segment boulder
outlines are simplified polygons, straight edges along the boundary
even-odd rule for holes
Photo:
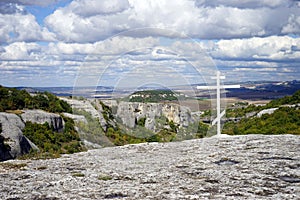
[[[5,139],[4,140],[0,148],[0,161],[11,159],[25,154],[30,152],[31,149],[38,149],[30,140],[23,135],[22,130],[23,130],[25,126],[20,117],[15,114],[9,113],[5,113],[1,112],[0,115],[0,121],[2,128],[1,136]]]

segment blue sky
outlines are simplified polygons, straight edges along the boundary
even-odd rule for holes
[[[281,80],[299,80],[300,74],[300,0],[178,0],[171,1],[163,0],[58,0],[2,0],[0,4],[0,84],[6,86],[58,86],[109,85],[116,86],[133,85],[138,86],[151,83],[163,85],[193,84],[199,82],[208,82],[210,76],[219,70],[226,75],[228,81]]]

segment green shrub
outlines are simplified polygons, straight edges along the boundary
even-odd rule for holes
[[[198,138],[202,138],[205,137],[209,129],[209,125],[206,124],[202,122],[199,122],[198,125],[196,137]]]
[[[41,154],[48,154],[55,155],[63,153],[72,153],[79,152],[85,150],[81,142],[78,134],[74,128],[73,120],[64,117],[65,121],[66,127],[63,133],[56,132],[51,128],[47,122],[43,124],[32,123],[30,122],[26,122],[23,132],[24,135],[35,144],[36,144],[39,149]],[[32,155],[37,156],[37,152],[32,152]]]
[[[83,177],[86,176],[82,173],[73,173],[72,176],[75,177]]]
[[[59,99],[54,95],[48,92],[37,93],[32,96],[27,92],[24,90],[20,90],[13,88],[7,88],[0,86],[0,112],[3,112],[7,110],[15,110],[27,108],[30,109],[41,109],[50,112],[59,113],[63,112],[67,112],[71,113],[72,109],[69,104],[64,101]]]
[[[247,119],[246,118],[236,123],[232,122],[225,124],[223,131],[224,134],[229,134],[233,135],[240,134],[295,134],[300,135],[300,110],[296,108],[281,107],[272,114],[265,114],[261,117],[254,117]]]
[[[102,174],[98,176],[98,180],[109,181],[107,180],[112,180],[112,177],[109,175]]]

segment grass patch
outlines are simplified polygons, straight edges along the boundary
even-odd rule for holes
[[[83,177],[86,176],[82,173],[73,173],[72,176],[75,177]]]
[[[61,155],[60,154],[56,152],[57,153],[44,152],[32,151],[31,150],[29,154],[25,154],[21,156],[17,157],[17,159],[22,160],[26,160],[30,159],[35,160],[40,160],[53,159],[61,157]]]
[[[27,164],[25,163],[12,163],[6,162],[8,163],[0,163],[0,168],[2,168],[6,170],[12,169],[16,170],[21,169],[27,166]]]
[[[24,112],[21,110],[7,110],[4,112],[9,113],[19,115],[23,114]]]
[[[112,180],[112,177],[110,175],[102,174],[98,176],[98,180],[109,181],[107,180]]]
[[[35,169],[37,170],[44,170],[48,168],[45,166],[40,166]]]

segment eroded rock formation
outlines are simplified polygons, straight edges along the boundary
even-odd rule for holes
[[[117,107],[117,111],[114,115],[118,118],[121,119],[122,123],[128,127],[131,128],[135,127],[137,121],[142,118],[146,118],[145,125],[146,128],[155,132],[157,129],[155,121],[155,118],[163,116],[167,118],[170,121],[172,121],[177,124],[181,127],[188,127],[189,123],[193,122],[190,109],[186,107],[175,104],[169,103],[148,103],[126,102],[120,102]]]

